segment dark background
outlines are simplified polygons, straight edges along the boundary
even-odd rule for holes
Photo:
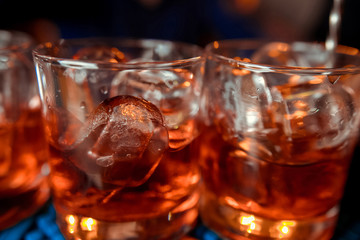
[[[100,36],[123,37],[156,38],[192,42],[203,46],[211,41],[221,39],[255,37],[259,36],[288,41],[297,40],[324,41],[328,30],[328,16],[332,4],[332,0],[192,0],[113,0],[93,1],[75,0],[47,1],[43,0],[37,1],[0,0],[0,28],[21,30],[30,33],[38,42],[51,41],[58,38],[70,38]],[[358,27],[358,13],[360,9],[360,0],[345,0],[340,38],[340,43],[354,47],[360,47],[360,27]]]

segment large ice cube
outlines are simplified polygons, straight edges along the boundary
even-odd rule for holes
[[[110,96],[114,96],[128,94],[146,99],[156,105],[164,115],[165,123],[169,130],[170,142],[170,148],[174,150],[182,148],[190,142],[196,134],[196,129],[193,118],[197,115],[199,108],[200,89],[195,80],[194,74],[187,70],[183,69],[165,70],[146,69],[144,70],[126,70],[121,72],[113,79]]]
[[[281,42],[272,42],[265,45],[255,52],[252,56],[251,61],[256,63],[267,64],[277,66],[309,67],[325,67],[328,60],[328,53],[323,45],[314,43],[296,42],[289,44]]]
[[[289,163],[294,159],[294,164],[306,163],[314,160],[304,156],[304,152],[315,151],[321,149],[329,149],[343,144],[351,136],[352,120],[352,115],[354,114],[353,97],[349,92],[340,85],[332,85],[327,79],[325,75],[311,82],[301,84],[277,86],[272,89],[273,102],[269,105],[269,119],[274,131],[267,132],[267,137],[269,141],[267,145],[274,156],[273,161],[285,161]]]
[[[133,187],[138,186],[145,182],[151,175],[154,171],[168,146],[168,134],[163,122],[163,118],[160,112],[154,105],[147,101],[131,96],[119,96],[105,100],[99,105],[90,115],[82,129],[81,129],[73,146],[73,150],[70,158],[74,164],[94,178],[100,178],[102,183],[111,184],[119,187],[129,186]]]
[[[307,157],[302,157],[303,153],[311,149],[316,150],[335,147],[343,143],[350,136],[352,124],[351,119],[355,108],[352,94],[340,84],[330,84],[327,76],[317,75],[313,76],[291,75],[276,73],[259,73],[224,67],[221,71],[225,73],[219,76],[221,85],[211,86],[219,89],[213,97],[218,101],[212,106],[213,116],[226,141],[251,153],[255,157],[272,161],[285,161],[289,164],[293,159],[295,164],[303,164],[313,160]],[[250,142],[243,139],[256,139],[257,146],[248,146]],[[229,73],[234,76],[231,82],[228,77]]]
[[[243,139],[244,135],[250,135],[257,132],[262,131],[267,127],[268,118],[267,107],[272,100],[272,96],[265,77],[260,73],[254,73],[241,69],[234,69],[228,66],[222,66],[224,74],[220,75],[219,83],[223,83],[221,86],[218,84],[211,88],[222,88],[215,92],[212,98],[216,99],[216,104],[210,107],[215,110],[212,117],[219,121],[218,127],[222,128],[223,138],[227,141],[233,142],[236,146]],[[231,82],[228,78],[229,74],[232,74]]]

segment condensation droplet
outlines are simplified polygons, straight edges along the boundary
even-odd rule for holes
[[[99,89],[100,93],[105,94],[103,95],[108,94],[109,90],[107,86],[104,86]]]
[[[80,105],[81,110],[82,109],[86,109],[86,103],[85,102],[81,102]]]

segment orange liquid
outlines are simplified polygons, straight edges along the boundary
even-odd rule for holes
[[[198,168],[198,151],[196,151],[196,140],[182,148],[176,151],[167,150],[156,167],[148,178],[144,178],[145,172],[149,170],[146,157],[141,158],[144,162],[135,159],[131,160],[136,162],[136,166],[125,162],[116,163],[110,170],[99,167],[93,168],[88,164],[84,162],[85,148],[67,149],[61,149],[61,146],[50,143],[50,154],[51,180],[54,198],[54,202],[58,215],[60,228],[64,235],[70,239],[77,237],[84,239],[107,239],[108,223],[121,232],[115,234],[117,239],[122,239],[121,234],[122,228],[125,232],[128,225],[136,222],[137,226],[142,226],[137,233],[137,237],[149,239],[170,238],[183,235],[183,231],[187,232],[197,218],[198,184],[200,177],[200,172]],[[85,230],[81,224],[74,228],[74,223],[70,222],[70,218],[80,222],[88,218],[94,219],[98,227],[96,231]],[[67,129],[77,129],[68,124]],[[117,179],[112,185],[111,181],[112,177]],[[111,178],[106,174],[110,172]],[[75,164],[81,162],[81,166]],[[190,120],[189,125],[194,123]]]
[[[351,140],[330,148],[324,148],[320,150],[305,148],[310,146],[312,141],[311,136],[296,140],[287,146],[285,142],[280,146],[291,155],[288,159],[272,159],[261,154],[261,149],[267,146],[258,142],[262,139],[244,139],[238,148],[224,141],[220,135],[213,128],[207,130],[202,140],[201,154],[203,170],[203,175],[206,191],[216,193],[219,203],[267,218],[280,220],[285,219],[299,220],[323,214],[333,207],[337,205],[342,196],[353,146],[349,144]]]
[[[40,109],[34,110],[22,110],[19,118],[15,123],[0,124],[0,217],[0,230],[8,227],[27,217],[32,214],[44,204],[48,200],[49,196],[48,184],[46,175],[47,173],[45,165],[48,155],[44,131],[42,122]]]
[[[56,205],[71,213],[91,217],[100,220],[117,222],[126,221],[133,221],[139,219],[150,218],[169,213],[193,194],[196,189],[199,177],[199,173],[192,157],[192,147],[190,145],[177,152],[168,152],[163,158],[150,178],[144,183],[137,187],[127,187],[115,189],[105,186],[101,189],[93,183],[93,179],[74,165],[66,156],[66,151],[62,152],[51,146],[51,159],[50,161],[53,174],[51,178],[54,191]]]
[[[144,100],[129,96],[117,96],[108,99],[101,103],[88,117],[85,122],[81,122],[69,112],[58,109],[49,109],[46,117],[47,125],[47,132],[50,142],[50,165],[51,171],[50,180],[53,192],[54,205],[57,212],[57,222],[66,239],[159,239],[176,238],[188,232],[196,220],[198,213],[197,209],[199,196],[198,189],[198,183],[200,179],[200,171],[197,162],[198,158],[196,138],[199,130],[199,123],[197,119],[189,119],[176,129],[169,130],[163,125],[160,111],[154,106]]]

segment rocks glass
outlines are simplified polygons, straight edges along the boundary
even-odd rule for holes
[[[27,35],[20,32],[0,30],[0,230],[10,227],[33,214],[46,203],[49,197],[48,178],[47,180],[48,170],[47,162],[48,150],[41,114],[41,104],[35,74],[35,70],[31,55],[32,45],[32,39]]]
[[[205,51],[207,57],[204,81],[207,98],[208,124],[201,141],[201,162],[203,177],[203,190],[200,211],[204,223],[222,236],[235,239],[242,239],[246,237],[253,239],[328,239],[332,236],[339,210],[339,203],[342,197],[350,160],[357,141],[360,115],[360,58],[358,50],[349,47],[339,46],[335,52],[327,52],[322,44],[297,42],[293,43],[270,43],[254,40],[228,40],[210,43]]]
[[[48,136],[50,143],[50,153],[51,181],[58,224],[66,239],[161,239],[178,238],[190,230],[198,216],[197,206],[199,197],[198,188],[200,177],[198,166],[198,152],[193,150],[201,128],[200,109],[202,50],[195,45],[156,40],[114,39],[74,39],[40,45],[34,52],[36,67]]]

